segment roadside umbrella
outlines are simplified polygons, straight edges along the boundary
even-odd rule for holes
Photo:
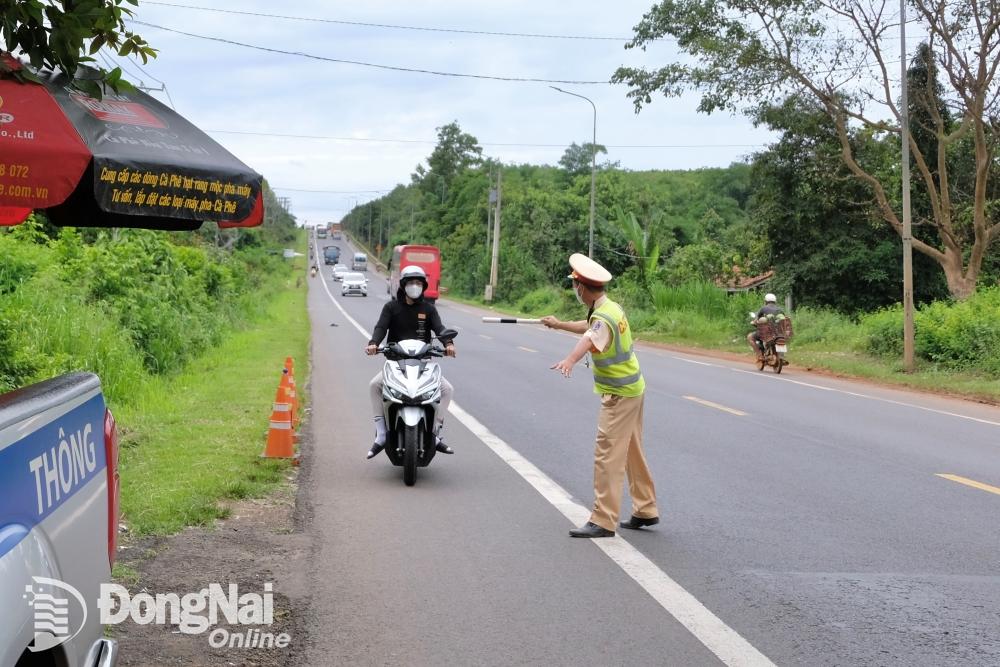
[[[108,90],[100,100],[73,89],[66,75],[40,74],[41,84],[0,77],[0,225],[20,224],[33,209],[43,209],[55,225],[84,227],[135,227],[178,230],[196,230],[204,220],[215,221],[222,227],[250,227],[263,223],[262,177],[187,120],[152,97],[138,90],[118,93]],[[8,67],[19,68],[21,63],[2,54]]]

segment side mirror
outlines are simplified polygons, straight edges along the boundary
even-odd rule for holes
[[[459,334],[456,330],[445,328],[438,334],[437,338],[442,341],[446,343],[450,341],[455,338]]]

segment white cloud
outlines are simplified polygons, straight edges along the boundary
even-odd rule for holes
[[[569,143],[590,141],[593,116],[589,103],[551,90],[546,83],[516,83],[400,72],[271,53],[135,26],[162,54],[143,68],[166,85],[178,111],[204,130],[349,137],[435,140],[435,128],[454,120],[484,143],[558,144],[554,147],[485,146],[485,153],[508,162],[555,163]],[[607,80],[620,64],[661,64],[674,55],[671,42],[656,43],[647,51],[625,50],[621,41],[546,39],[407,30],[300,21],[186,9],[143,3],[137,11],[138,20],[202,35],[324,57],[440,71],[535,78]],[[281,3],[247,0],[239,4],[217,0],[191,0],[185,3],[221,9],[346,21],[503,32],[629,37],[650,3],[609,3],[592,0],[564,3],[512,0],[499,5],[442,0],[413,3],[385,0],[349,4],[312,1]],[[433,144],[349,142],[213,133],[213,137],[278,187],[320,190],[390,190],[395,184],[409,182],[411,172],[432,150]],[[770,136],[742,118],[695,113],[696,99],[658,100],[637,115],[621,86],[559,84],[563,88],[590,97],[597,106],[597,142],[605,144],[763,144]],[[610,148],[607,157],[630,169],[681,169],[725,165],[754,149],[722,146],[715,148]],[[305,193],[285,190],[299,220],[326,220],[345,214],[354,200],[367,201],[373,194]]]

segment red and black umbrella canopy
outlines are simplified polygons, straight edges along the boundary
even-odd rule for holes
[[[0,225],[19,224],[33,209],[42,209],[57,226],[134,227],[179,230],[197,229],[207,219],[224,227],[261,225],[263,218],[262,177],[181,116],[152,97],[138,90],[118,93],[108,90],[102,99],[92,98],[72,88],[64,75],[41,75],[43,83],[22,83],[13,78],[0,78]],[[15,68],[20,64],[7,57],[4,63]]]

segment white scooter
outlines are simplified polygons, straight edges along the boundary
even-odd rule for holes
[[[383,372],[382,396],[383,400],[383,413],[387,430],[385,452],[394,465],[403,467],[403,480],[408,487],[416,483],[417,467],[426,467],[436,453],[434,425],[441,398],[441,371],[439,365],[429,359],[445,356],[444,348],[434,343],[427,344],[420,340],[402,340],[395,343],[379,346],[378,351],[386,357]],[[445,329],[437,339],[446,343],[458,335],[456,331]]]

